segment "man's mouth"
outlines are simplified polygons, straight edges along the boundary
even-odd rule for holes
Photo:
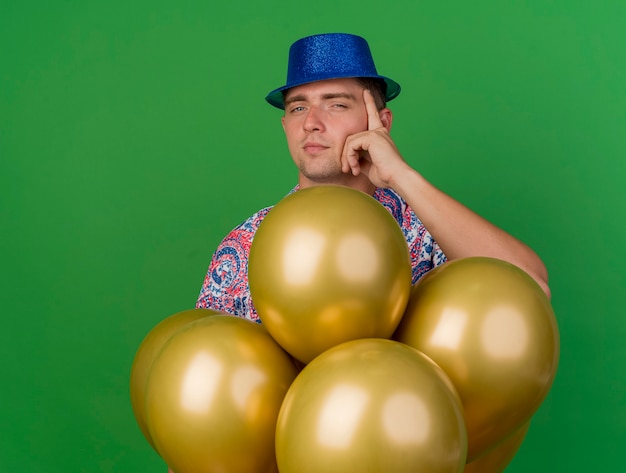
[[[309,154],[317,154],[329,148],[328,147],[319,143],[313,142],[306,142],[303,147],[304,151],[308,153]]]

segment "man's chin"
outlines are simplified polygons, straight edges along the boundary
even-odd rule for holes
[[[302,174],[308,178],[312,180],[325,181],[331,181],[342,178],[343,174],[340,167],[330,167],[326,166],[317,168],[314,166],[308,166],[302,170]]]

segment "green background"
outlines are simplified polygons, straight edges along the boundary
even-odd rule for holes
[[[0,120],[1,310],[0,472],[164,472],[164,465],[142,437],[129,406],[128,379],[134,353],[149,330],[165,316],[193,307],[212,252],[224,234],[254,211],[279,200],[296,181],[280,125],[280,112],[264,103],[265,93],[284,84],[288,44],[307,34],[342,31],[360,34],[369,39],[379,71],[403,85],[402,95],[390,104],[395,114],[393,135],[407,160],[436,185],[530,245],[539,253],[548,267],[562,345],[558,376],[508,472],[620,471],[626,436],[626,319],[624,315],[626,214],[626,3],[621,0],[435,1],[338,2],[210,1],[56,1],[3,0],[0,4]]]

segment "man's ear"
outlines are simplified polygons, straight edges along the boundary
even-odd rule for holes
[[[379,116],[384,126],[387,129],[388,133],[391,129],[391,127],[393,119],[393,115],[391,110],[387,108],[383,108],[383,109],[379,111]]]
[[[284,132],[285,130],[285,117],[284,114],[281,118],[281,124]]]

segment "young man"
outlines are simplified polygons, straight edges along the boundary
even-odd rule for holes
[[[428,271],[448,260],[474,256],[489,256],[515,264],[532,276],[550,297],[546,268],[535,252],[526,245],[473,212],[432,185],[416,170],[410,167],[401,155],[390,135],[393,116],[385,103],[399,95],[400,86],[394,81],[377,73],[367,42],[362,37],[346,34],[326,34],[306,37],[294,43],[290,48],[287,84],[271,92],[266,98],[269,104],[285,110],[282,123],[290,153],[298,169],[298,185],[291,191],[322,184],[336,184],[350,187],[372,195],[387,208],[398,222],[406,238],[412,261],[414,284]],[[211,308],[258,321],[258,317],[250,297],[247,275],[248,256],[254,233],[271,208],[265,208],[256,213],[226,236],[215,252],[197,302],[197,308]]]

